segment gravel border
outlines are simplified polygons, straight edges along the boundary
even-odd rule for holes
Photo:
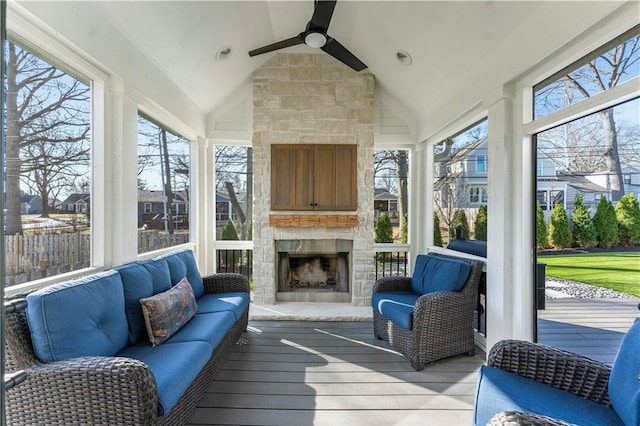
[[[546,289],[551,290],[565,294],[567,296],[562,296],[546,293],[546,298],[551,299],[563,297],[584,298],[609,298],[632,299],[639,299],[635,296],[621,292],[584,283],[551,277],[547,277],[545,281]]]

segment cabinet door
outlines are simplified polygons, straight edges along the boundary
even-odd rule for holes
[[[313,145],[272,145],[271,196],[272,210],[313,210],[313,184],[312,180],[313,154]]]
[[[314,164],[314,178],[315,210],[339,210],[350,211],[357,210],[357,150],[355,145],[316,145]]]

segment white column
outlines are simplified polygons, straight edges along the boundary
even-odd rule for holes
[[[197,245],[198,264],[202,275],[214,274],[216,268],[215,261],[215,179],[214,148],[212,141],[198,138],[194,152],[195,160],[194,178],[191,183],[195,189],[193,193],[195,200],[192,201],[192,215],[194,227],[192,231],[193,240]]]
[[[123,80],[113,78],[110,83],[112,105],[111,103],[111,182],[106,185],[106,190],[109,195],[105,204],[111,215],[110,228],[107,232],[112,235],[111,265],[118,265],[136,260],[138,253],[137,237],[138,229],[137,152],[137,145],[138,130],[137,126],[138,110],[138,103],[126,95]]]
[[[531,164],[525,164],[527,148],[523,146],[522,136],[516,137],[514,130],[515,119],[513,95],[509,90],[505,90],[501,97],[489,107],[488,116],[489,141],[488,198],[487,289],[486,315],[487,319],[487,348],[491,348],[497,341],[510,338],[531,340],[533,327],[532,315],[533,299],[533,284],[531,256],[526,253],[526,245],[532,251],[530,243],[532,230],[532,223],[528,222],[527,201],[531,191],[524,191],[525,180],[524,176],[530,168]]]

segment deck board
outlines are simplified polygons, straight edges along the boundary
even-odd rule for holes
[[[390,348],[387,343],[374,339],[370,322],[251,321],[247,336],[247,343],[236,347],[189,420],[190,426],[203,425],[414,425],[447,426],[472,424],[472,410],[478,368],[484,363],[484,353],[480,352],[473,357],[460,356],[433,363],[420,372],[414,371],[402,356]],[[612,363],[623,336],[638,315],[637,300],[601,300],[556,299],[547,301],[546,309],[538,311],[538,340],[542,343],[579,353],[607,363]]]

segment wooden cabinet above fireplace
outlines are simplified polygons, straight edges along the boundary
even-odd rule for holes
[[[271,210],[304,211],[357,211],[357,145],[274,144],[271,151]]]

